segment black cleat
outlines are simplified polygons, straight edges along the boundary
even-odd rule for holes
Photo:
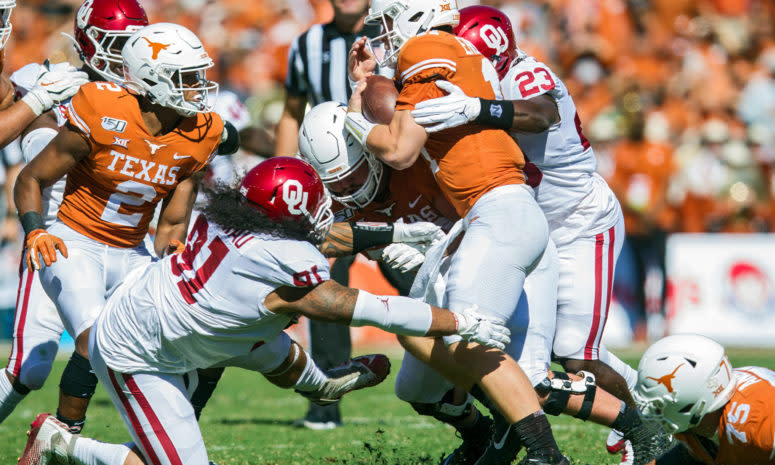
[[[461,445],[441,461],[441,465],[474,465],[486,449],[490,440],[493,421],[488,417],[482,417],[480,427],[469,433],[458,433],[462,440]]]

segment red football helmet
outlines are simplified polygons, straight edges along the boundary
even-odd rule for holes
[[[86,0],[80,7],[76,13],[74,34],[75,48],[83,62],[106,80],[116,82],[123,81],[121,49],[129,36],[135,31],[149,24],[145,11],[137,0]]]
[[[511,22],[507,16],[499,10],[490,6],[478,5],[464,8],[460,10],[460,22],[454,30],[455,34],[470,41],[482,55],[490,59],[497,71],[500,79],[504,78],[512,62],[519,55]]]
[[[331,210],[331,200],[319,176],[311,165],[300,159],[289,157],[276,157],[264,161],[249,171],[241,183],[240,192],[252,207],[273,219],[281,219],[307,223],[312,229],[312,239],[322,240],[328,232],[333,222],[333,214]]]

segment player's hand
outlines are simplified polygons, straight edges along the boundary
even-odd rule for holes
[[[364,78],[358,82],[352,94],[348,103],[348,112],[358,113],[362,113],[362,96],[363,92],[367,86],[366,79]]]
[[[76,94],[80,86],[88,82],[88,75],[84,72],[78,70],[71,66],[66,69],[53,71],[46,71],[40,76],[31,90],[22,99],[35,113],[39,115],[48,110],[53,106],[62,102],[70,98]]]
[[[368,46],[366,37],[361,37],[352,46],[348,54],[348,75],[351,80],[357,82],[365,79],[368,75],[373,74],[376,69],[376,59],[374,54]]]
[[[409,223],[397,222],[393,224],[393,243],[397,243],[424,244],[423,253],[430,246],[443,239],[445,235],[441,228],[434,224],[429,222],[421,222]]]
[[[422,265],[425,259],[425,254],[413,246],[405,243],[393,243],[384,248],[381,255],[380,260],[392,268],[400,270],[402,272],[408,272]]]
[[[26,253],[25,258],[28,269],[41,270],[39,255],[42,256],[46,266],[49,266],[57,260],[56,254],[56,250],[60,251],[64,258],[68,257],[67,247],[60,238],[49,233],[44,229],[35,229],[26,237]]]
[[[479,99],[467,96],[462,89],[448,81],[435,81],[436,86],[450,95],[420,102],[411,113],[416,123],[425,127],[426,132],[431,133],[440,131],[469,123],[478,117],[481,111],[481,103]]]
[[[475,305],[455,314],[457,326],[456,332],[466,340],[478,343],[485,346],[504,350],[506,345],[510,343],[510,333],[509,329],[505,327],[504,322],[488,318],[478,312],[478,306]]]
[[[178,254],[182,253],[185,249],[185,244],[177,239],[171,239],[169,243],[164,252],[164,257],[172,254]]]

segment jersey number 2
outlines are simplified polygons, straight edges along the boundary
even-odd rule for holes
[[[139,206],[144,203],[153,201],[157,194],[154,187],[131,180],[120,183],[116,187],[116,192],[109,197],[105,208],[100,218],[104,221],[123,226],[136,227],[144,215],[140,212],[132,214],[119,213],[119,208],[123,205]]]
[[[182,276],[177,285],[185,301],[189,304],[197,303],[193,295],[201,290],[210,278],[228,252],[228,248],[220,238],[216,236],[208,243],[207,238],[208,223],[201,215],[189,235],[189,239],[185,250],[181,254],[173,256],[171,260],[171,268],[174,276]],[[193,263],[204,247],[206,242],[209,255],[199,268],[194,270]],[[184,273],[193,271],[193,277],[187,277]]]

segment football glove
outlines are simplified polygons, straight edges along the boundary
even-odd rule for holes
[[[510,330],[504,326],[504,322],[490,319],[478,312],[478,306],[474,305],[459,312],[454,312],[457,328],[455,332],[466,340],[478,343],[485,346],[504,350],[506,345],[510,343]]]
[[[55,250],[59,250],[63,257],[68,258],[67,247],[60,238],[49,233],[44,229],[35,229],[26,237],[26,252],[25,259],[29,270],[41,270],[39,255],[42,256],[46,266],[50,266],[57,259]]]
[[[70,98],[76,94],[80,86],[88,82],[88,75],[84,72],[78,70],[72,66],[64,70],[53,71],[45,71],[38,79],[33,87],[21,100],[25,102],[33,111],[37,116],[48,110],[55,105]]]
[[[384,248],[381,255],[380,260],[392,268],[400,270],[402,272],[408,272],[422,265],[425,259],[425,254],[413,246],[405,243],[393,243]]]
[[[171,239],[164,253],[164,257],[165,256],[173,254],[178,254],[182,253],[185,249],[185,244],[177,239]]]
[[[435,82],[438,87],[450,95],[420,102],[411,113],[416,123],[425,127],[426,132],[431,133],[463,125],[475,120],[481,112],[481,101],[477,98],[467,96],[461,88],[450,82],[441,80]]]
[[[434,224],[429,222],[420,222],[410,223],[396,222],[394,225],[392,241],[394,243],[424,244],[425,249],[436,242],[443,239],[445,235],[441,228]]]

